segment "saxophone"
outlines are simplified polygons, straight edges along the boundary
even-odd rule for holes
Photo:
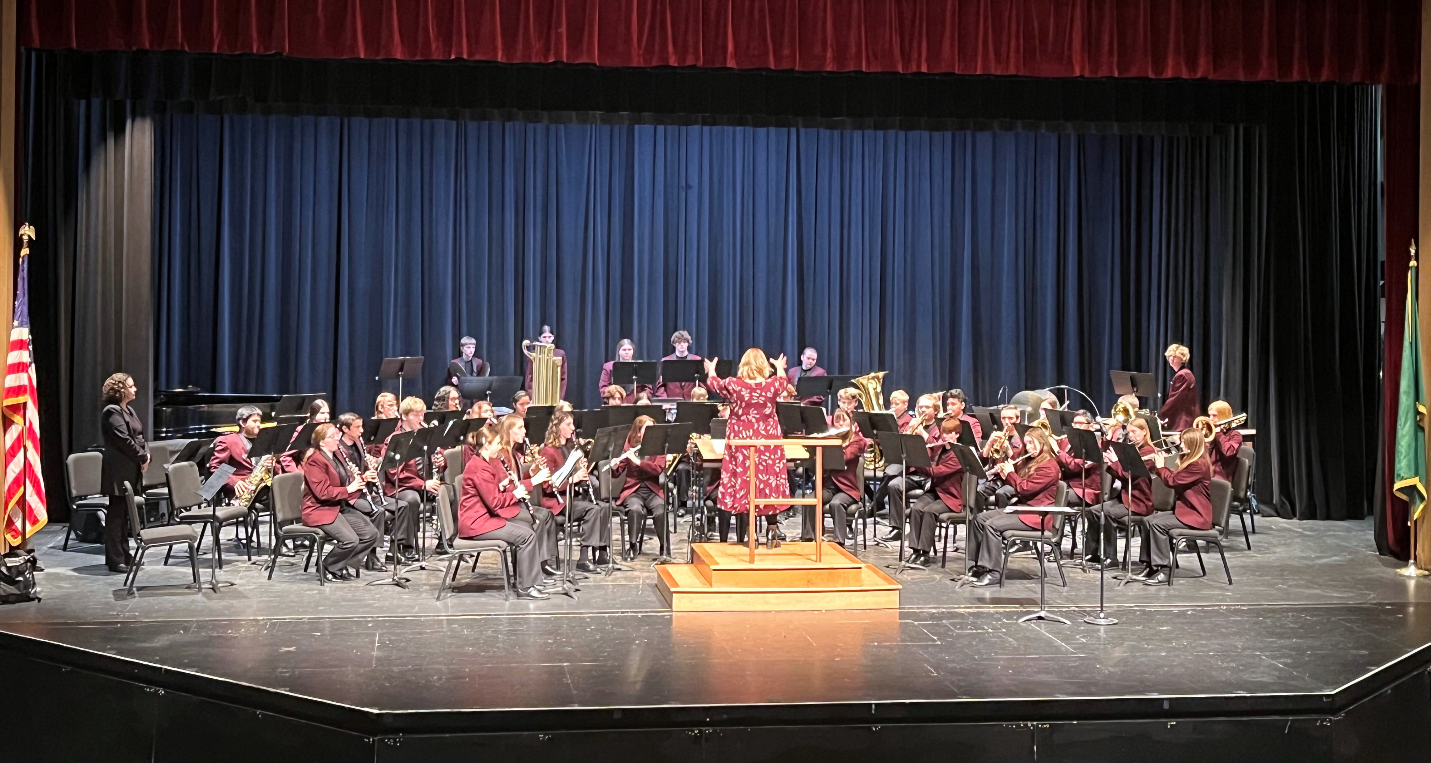
[[[250,509],[253,502],[261,488],[271,486],[273,475],[274,455],[263,456],[253,470],[250,475],[238,484],[247,486],[247,492],[236,489],[235,504],[246,510]]]

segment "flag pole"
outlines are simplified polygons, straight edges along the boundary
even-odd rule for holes
[[[29,510],[28,503],[23,502],[18,505],[20,516],[20,542],[18,547],[22,554],[29,549],[28,516]],[[36,233],[34,227],[27,222],[21,225],[18,234],[22,243],[22,247],[19,258],[21,262],[30,254],[30,243],[36,239]]]
[[[1418,538],[1416,532],[1416,518],[1421,506],[1413,505],[1408,500],[1409,554],[1408,564],[1396,571],[1399,576],[1413,578],[1426,576],[1431,573],[1419,567],[1416,562],[1416,550]],[[1409,286],[1414,287],[1418,280],[1417,249],[1415,239],[1410,243]],[[1424,438],[1426,423],[1422,414],[1418,413],[1417,417],[1421,426],[1420,436]],[[1414,300],[1419,293],[1419,289],[1415,289],[1410,295]],[[1420,363],[1422,359],[1418,356],[1410,361]],[[1423,390],[1417,390],[1418,398]],[[1403,357],[1403,364],[1409,361]],[[1412,329],[1408,325],[1407,330]]]

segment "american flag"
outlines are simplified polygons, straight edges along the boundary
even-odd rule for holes
[[[3,398],[3,427],[6,465],[4,538],[8,547],[17,547],[47,523],[46,501],[41,468],[37,395],[33,361],[30,344],[30,319],[28,307],[28,263],[29,243],[34,237],[34,229],[27,225],[20,230],[24,243],[19,264],[13,326],[10,340]]]

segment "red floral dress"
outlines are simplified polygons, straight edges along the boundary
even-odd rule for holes
[[[727,440],[777,440],[783,437],[777,416],[776,403],[789,382],[780,377],[758,382],[750,382],[735,377],[722,379],[711,376],[706,386],[729,402]],[[782,447],[734,448],[727,446],[722,464],[718,506],[731,513],[742,514],[749,512],[749,460],[754,453],[757,498],[789,498],[789,486],[785,455]],[[771,504],[758,507],[757,515],[769,515],[784,510],[788,506]]]

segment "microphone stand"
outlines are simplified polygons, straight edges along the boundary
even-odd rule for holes
[[[1099,604],[1097,613],[1083,618],[1084,623],[1093,625],[1104,626],[1117,624],[1118,620],[1108,616],[1105,610],[1106,551],[1103,547],[1103,543],[1106,538],[1107,518],[1103,505],[1106,501],[1100,483],[1100,490],[1099,494],[1100,502],[1098,512],[1100,519],[1099,527],[1100,531],[1099,544],[1101,558],[1098,560],[1099,576]],[[1087,461],[1083,460],[1082,482],[1086,483]],[[1085,548],[1083,557],[1087,558],[1087,549]],[[1115,539],[1115,554],[1116,552],[1116,537]]]

